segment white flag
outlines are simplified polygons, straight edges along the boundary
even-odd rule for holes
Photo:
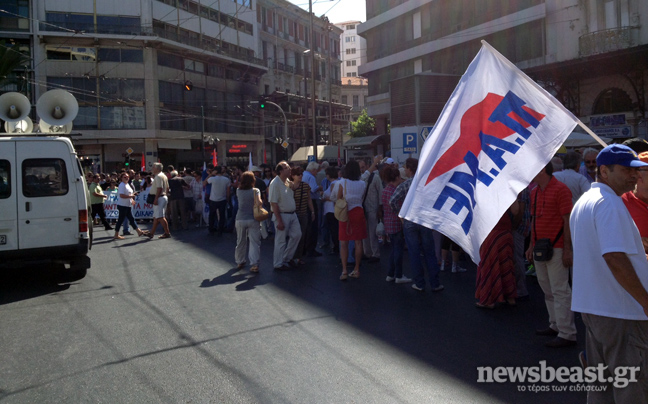
[[[399,215],[408,220],[439,231],[460,245],[475,263],[479,263],[479,247],[518,195],[546,165],[578,123],[578,119],[554,98],[483,40],[482,47],[455,89],[423,146],[417,171]]]
[[[248,171],[252,171],[253,164],[252,159],[252,152],[250,152],[249,155],[249,160]]]

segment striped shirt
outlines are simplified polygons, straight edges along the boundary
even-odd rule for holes
[[[311,191],[311,187],[306,182],[301,182],[298,188],[294,190],[294,196],[296,208],[295,212],[299,216],[303,216],[308,215],[308,205],[309,195]]]

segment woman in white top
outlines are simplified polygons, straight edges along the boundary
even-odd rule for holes
[[[137,232],[138,236],[142,236],[143,232],[138,227],[132,214],[131,207],[134,202],[136,195],[132,187],[128,184],[129,176],[127,173],[122,173],[120,177],[121,181],[118,190],[118,196],[119,196],[117,204],[119,214],[115,230],[114,239],[124,239],[124,237],[119,235],[119,231],[125,219],[128,219],[131,225]]]
[[[336,189],[331,194],[331,198],[336,200],[343,197],[346,199],[348,212],[348,222],[339,222],[340,254],[343,270],[339,280],[346,280],[349,276],[355,278],[359,278],[360,263],[363,255],[362,243],[357,242],[367,238],[367,225],[362,204],[366,187],[366,183],[360,179],[361,173],[358,162],[354,160],[350,160],[345,167],[343,177],[336,185]],[[355,268],[349,275],[347,272],[348,250],[348,245],[350,240],[356,241],[355,246]]]
[[[250,171],[246,171],[241,176],[239,186],[236,192],[239,204],[235,222],[235,226],[237,234],[237,244],[235,250],[235,258],[238,269],[242,269],[246,264],[246,251],[248,251],[248,239],[249,241],[249,251],[248,258],[251,265],[250,271],[255,273],[259,271],[260,252],[261,242],[260,223],[254,219],[254,213],[253,209],[255,205],[261,206],[262,202],[259,189],[253,188],[255,181],[255,175]]]

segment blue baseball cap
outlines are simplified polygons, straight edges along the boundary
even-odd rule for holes
[[[630,147],[620,144],[612,144],[601,150],[596,158],[597,166],[608,165],[619,165],[629,167],[635,167],[633,168],[648,166],[648,164],[640,160],[639,159],[637,153],[633,151]]]

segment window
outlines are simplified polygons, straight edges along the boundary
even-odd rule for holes
[[[355,25],[347,25],[346,28],[347,30],[351,30],[355,29]]]
[[[355,54],[356,52],[356,48],[350,48],[346,49],[346,54]]]
[[[359,96],[357,95],[353,95],[353,107],[358,107],[359,105]]]
[[[346,66],[356,66],[356,60],[347,60],[346,62]]]
[[[352,77],[351,73],[349,72],[347,72],[346,75],[348,77]]]
[[[356,72],[352,72],[351,75],[351,77],[357,77],[357,73]]]
[[[346,37],[345,38],[345,42],[349,43],[350,42],[355,42],[355,36],[348,36]]]
[[[98,58],[100,62],[122,62],[143,63],[143,51],[138,49],[122,49],[100,48],[97,53]]]
[[[11,177],[10,164],[8,160],[0,160],[0,199],[8,199],[11,195]]]
[[[341,98],[341,103],[343,104],[347,104],[348,100],[348,96],[346,95],[342,95]]]
[[[60,196],[68,193],[69,186],[65,162],[61,159],[27,159],[22,162],[22,172],[23,194],[26,197],[37,197]]]
[[[94,62],[96,58],[96,48],[70,47],[64,46],[46,45],[47,59],[50,60],[83,61],[89,61]]]

